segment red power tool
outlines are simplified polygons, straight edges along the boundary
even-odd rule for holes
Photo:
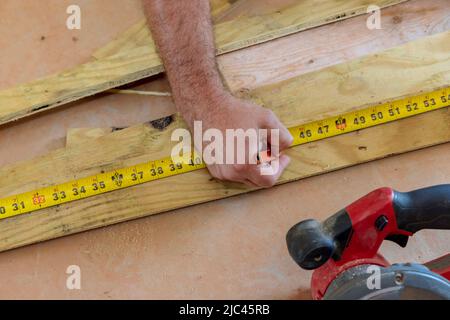
[[[441,185],[405,193],[398,192],[388,188],[379,189],[365,196],[321,223],[315,220],[306,220],[291,228],[286,237],[289,253],[301,268],[308,270],[315,270],[312,277],[312,294],[314,299],[350,300],[355,299],[450,299],[450,253],[425,265],[415,264],[390,264],[378,252],[383,240],[390,240],[405,248],[409,237],[422,229],[443,229],[450,230],[450,185]]]

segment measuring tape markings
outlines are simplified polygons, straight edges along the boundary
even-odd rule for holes
[[[293,146],[299,145],[343,134],[360,130],[406,118],[435,110],[444,108],[450,105],[450,88],[443,89],[413,97],[407,98],[352,112],[307,124],[289,129],[294,138]]]
[[[185,156],[183,163],[174,163],[170,157],[108,172],[37,190],[13,196],[0,200],[0,220],[75,201],[117,190],[201,169],[207,167],[195,151],[192,156]],[[431,111],[444,108],[450,106],[450,87],[440,90],[371,107],[322,120],[294,127],[289,129],[294,138],[293,146],[296,146],[359,130],[425,113]]]
[[[157,180],[168,177],[201,169],[206,167],[202,162],[197,153],[193,153],[193,156],[188,157],[184,157],[183,163],[174,164],[170,157],[104,173],[45,188],[13,196],[0,200],[0,220],[27,213],[75,201],[117,190]]]

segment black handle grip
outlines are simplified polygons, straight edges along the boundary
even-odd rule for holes
[[[450,184],[445,185],[440,185],[414,191],[403,193],[395,191],[393,204],[399,229],[409,232],[414,233],[423,229],[445,229],[450,230]]]
[[[351,238],[352,230],[352,222],[345,209],[340,211],[322,223],[315,220],[306,220],[299,223],[292,227],[287,234],[286,239],[289,252],[291,256],[302,269],[309,270],[316,269],[323,265],[331,258],[339,260],[342,253]]]
[[[336,248],[334,240],[324,229],[322,224],[318,221],[310,219],[301,222],[292,227],[287,234],[286,239],[289,253],[296,263],[302,268],[306,270],[312,270],[317,268],[324,264],[333,254]]]

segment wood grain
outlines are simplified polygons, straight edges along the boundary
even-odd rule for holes
[[[450,85],[450,31],[421,39],[402,46],[350,62],[334,66],[275,84],[262,87],[242,94],[273,110],[287,126],[296,126],[300,118],[304,123],[341,114],[343,110],[349,111],[372,105],[380,104],[396,98],[405,97],[423,92],[430,92],[438,88]]]
[[[365,23],[365,17],[351,19],[338,23],[330,24],[286,37],[274,40],[267,43],[224,55],[218,59],[218,64],[230,90],[234,91],[244,88],[251,90],[268,84],[282,81],[308,72],[312,72],[366,55],[389,49],[423,37],[443,32],[450,30],[450,1],[446,0],[412,0],[398,6],[394,6],[384,9],[381,18],[382,30],[367,30]]]
[[[229,9],[231,5],[231,1],[229,0],[210,0],[211,6],[212,15],[215,16],[217,16],[224,13],[225,12]]]
[[[319,118],[325,114],[334,114],[338,105],[341,112],[363,107],[372,101],[385,101],[416,93],[416,84],[423,84],[435,89],[450,85],[449,41],[450,31],[359,60],[283,82],[276,88],[272,86],[251,92],[247,95],[262,101],[277,112],[284,123],[301,123],[315,115]],[[205,169],[187,174],[158,181],[49,209],[0,221],[0,251],[141,217],[195,204],[248,192],[253,190],[238,184],[224,183],[213,180]],[[60,149],[35,160],[0,168],[0,198],[90,175],[100,172],[160,158],[169,154],[171,147],[169,140],[172,129],[185,126],[178,116],[166,130],[162,131],[143,125],[115,132],[65,149]],[[293,148],[288,151],[293,161],[278,183],[284,183],[388,156],[450,141],[450,113],[448,108],[361,131]],[[295,96],[319,96],[327,102],[316,101],[319,106],[294,103],[283,95],[292,95],[295,88],[302,93]],[[365,83],[356,90],[347,90],[348,77],[358,75],[358,81]],[[378,72],[372,65],[389,65],[391,72]],[[428,68],[432,69],[436,64],[441,66],[440,72],[425,72]],[[362,105],[358,106],[347,97],[351,94]],[[398,93],[389,88],[394,82]],[[303,85],[313,81],[315,85]]]
[[[96,53],[97,60],[56,75],[11,89],[0,92],[0,124],[2,124],[63,105],[100,92],[139,80],[162,72],[163,68],[146,24],[142,21],[104,49]],[[368,5],[375,4],[384,7],[403,2],[406,0],[322,0],[318,1],[303,1],[294,6],[290,6],[277,12],[260,16],[238,18],[234,20],[217,24],[215,27],[217,54],[221,54],[264,42],[303,30],[365,13]]]
[[[284,0],[291,5],[282,6],[273,13],[275,5],[266,5],[266,10],[261,10],[261,5],[256,6],[260,9],[257,15],[239,15],[230,20],[219,23],[215,25],[216,46],[218,55],[234,51],[315,27],[346,19],[366,13],[368,5],[377,5],[382,9],[408,0],[353,0],[349,1],[335,0],[310,0],[293,2]],[[149,29],[145,20],[141,20],[113,41],[94,52],[93,56],[98,59],[125,52],[142,47],[150,47],[153,52],[155,48]],[[230,8],[243,5],[250,6],[251,2],[237,1]]]
[[[66,142],[66,148],[76,145],[82,144],[110,133],[113,132],[113,128],[72,128],[67,131]]]

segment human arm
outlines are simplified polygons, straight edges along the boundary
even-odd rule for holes
[[[208,0],[193,0],[187,1],[165,0],[143,0],[144,9],[149,22],[153,37],[159,49],[171,87],[174,101],[177,109],[192,130],[195,121],[202,121],[204,130],[211,128],[219,129],[225,135],[226,129],[279,129],[279,148],[281,152],[292,144],[292,137],[288,131],[271,111],[250,102],[234,97],[223,85],[216,63],[213,29],[211,20],[210,5]],[[244,164],[209,164],[208,168],[211,174],[218,179],[240,182],[255,186],[268,187],[274,185],[289,162],[289,158],[281,153],[279,157],[279,170],[272,175],[261,175],[257,165],[248,163]],[[247,145],[246,153],[254,149]]]

